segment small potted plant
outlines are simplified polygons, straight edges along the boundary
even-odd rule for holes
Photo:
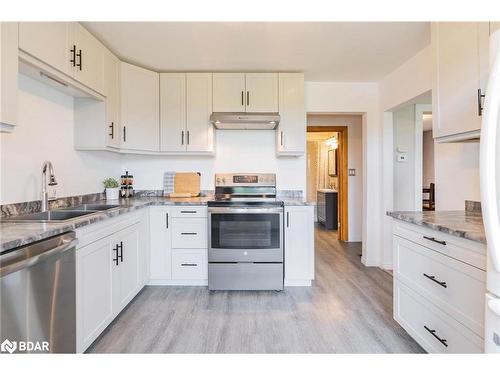
[[[119,183],[116,179],[112,178],[108,178],[103,181],[103,183],[105,190],[106,196],[106,200],[115,200],[119,199]]]

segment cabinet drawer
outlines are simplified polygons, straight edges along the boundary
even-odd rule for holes
[[[418,244],[473,266],[482,270],[486,270],[486,245],[473,241],[452,236],[445,233],[401,221],[396,219],[393,223],[393,234],[397,235]]]
[[[394,286],[394,318],[427,352],[434,353],[479,353],[483,352],[483,340],[451,317],[441,311],[402,283],[396,280]]]
[[[171,208],[171,213],[173,218],[182,218],[197,217],[206,218],[207,216],[207,207],[205,206],[175,206]]]
[[[486,273],[476,268],[394,235],[393,243],[395,266],[395,277],[409,286],[444,311],[479,335],[483,337],[484,325],[484,309],[485,283]]]
[[[207,242],[207,219],[203,218],[198,218],[186,219],[176,218],[172,220],[172,248],[183,248],[181,249],[197,248],[206,249],[208,245]]]
[[[172,279],[177,280],[203,280],[207,279],[207,255],[205,249],[174,249],[172,253]]]

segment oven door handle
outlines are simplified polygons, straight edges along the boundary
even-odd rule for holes
[[[261,214],[276,213],[283,214],[283,207],[254,208],[234,207],[209,207],[207,211],[211,214],[215,213],[218,214],[228,214],[226,213],[235,214]]]

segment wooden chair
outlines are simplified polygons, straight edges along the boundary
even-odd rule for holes
[[[427,194],[429,198],[423,198],[422,205],[423,210],[426,211],[434,211],[435,209],[435,185],[434,183],[430,183],[430,187],[428,188],[423,188],[423,194]]]

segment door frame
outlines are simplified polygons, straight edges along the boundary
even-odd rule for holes
[[[339,222],[340,226],[338,230],[338,239],[342,241],[348,241],[348,126],[307,126],[307,132],[337,132],[339,135],[338,160],[339,174],[338,172],[339,184],[338,191],[339,189],[338,200]]]

